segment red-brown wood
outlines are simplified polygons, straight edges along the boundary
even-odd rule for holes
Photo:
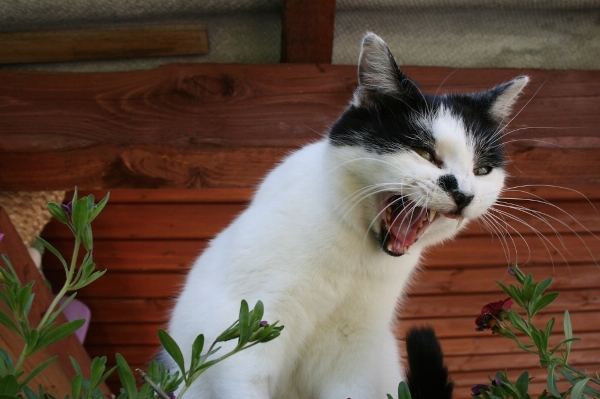
[[[291,63],[323,63],[330,64],[332,59],[336,0],[284,0],[282,14],[282,28],[281,61]]]
[[[0,85],[3,89],[0,99],[0,185],[5,189],[19,190],[70,189],[77,184],[82,188],[160,188],[252,187],[279,160],[292,149],[321,136],[349,102],[356,79],[355,67],[343,66],[294,64],[276,65],[171,65],[148,71],[80,74],[0,71]],[[530,74],[533,81],[516,109],[521,111],[510,126],[511,155],[517,168],[510,168],[515,183],[584,184],[599,182],[595,172],[600,166],[596,151],[600,144],[596,128],[600,123],[596,107],[600,93],[600,71],[557,71],[493,69],[462,69],[407,67],[405,71],[430,92],[465,91],[484,89],[522,73]]]

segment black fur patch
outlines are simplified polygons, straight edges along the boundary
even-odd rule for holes
[[[487,114],[492,100],[484,92],[471,95],[450,95],[437,97],[419,93],[408,96],[404,93],[398,93],[397,97],[385,94],[371,93],[368,104],[361,106],[351,105],[341,116],[333,126],[329,134],[330,143],[336,146],[361,146],[367,151],[382,154],[387,154],[421,148],[435,154],[435,141],[431,131],[417,122],[422,116],[438,109],[442,106],[449,110],[454,116],[462,120],[469,136],[474,144],[476,157],[474,168],[488,166],[493,168],[505,166],[504,156],[499,125]]]
[[[448,370],[443,361],[443,354],[438,340],[432,328],[428,327],[422,327],[420,328],[413,328],[406,334],[406,345],[408,365],[407,380],[412,399],[451,399],[453,391],[453,382],[449,379]]]

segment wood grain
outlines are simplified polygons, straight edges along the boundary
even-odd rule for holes
[[[0,122],[2,129],[0,140],[0,187],[11,190],[36,190],[84,188],[244,188],[253,187],[269,169],[292,149],[321,137],[348,103],[356,82],[356,67],[344,66],[295,64],[273,65],[170,65],[147,71],[84,74],[0,71]],[[556,71],[493,69],[458,69],[407,66],[406,72],[420,82],[424,90],[435,93],[444,81],[440,92],[481,90],[522,73],[531,74],[532,84],[515,109],[521,110],[509,126],[509,153],[514,184],[595,184],[599,182],[600,157],[595,154],[600,143],[596,128],[600,123],[596,107],[600,96],[600,71]]]
[[[290,63],[323,63],[330,64],[332,59],[336,0],[283,0],[282,21],[281,62]]]
[[[208,41],[205,27],[197,25],[166,25],[164,26],[141,26],[94,29],[42,31],[12,32],[0,33],[0,64],[32,63],[124,58],[208,54]]]
[[[141,366],[157,352],[156,330],[165,326],[173,301],[193,261],[211,237],[232,220],[248,203],[253,190],[240,189],[166,190],[111,190],[111,200],[95,226],[95,259],[99,267],[109,269],[100,284],[81,291],[81,297],[92,310],[94,316],[87,347],[93,353],[113,356],[115,352],[131,355],[130,361]],[[469,387],[504,368],[509,355],[520,355],[510,342],[489,334],[476,332],[474,321],[483,305],[506,297],[493,280],[511,283],[505,267],[509,264],[500,242],[482,227],[475,224],[455,241],[428,251],[423,261],[423,269],[416,277],[415,282],[399,313],[402,323],[397,336],[402,337],[406,328],[426,324],[433,326],[440,337],[457,386],[457,398],[468,397]],[[545,213],[560,232],[561,242],[551,234],[548,226],[526,215],[525,220],[541,230],[556,248],[548,247],[526,226],[515,223],[514,243],[524,270],[540,280],[549,276],[555,279],[552,289],[561,291],[557,301],[541,313],[540,322],[544,323],[552,316],[558,320],[555,335],[559,338],[563,310],[570,309],[576,334],[585,340],[575,345],[584,354],[574,358],[578,365],[591,365],[597,354],[600,305],[600,269],[597,263],[600,256],[597,234],[600,228],[597,211],[599,195],[598,186],[580,184],[568,189],[546,186],[523,187],[504,194],[515,203],[521,203]],[[53,222],[44,233],[62,251],[71,251],[64,228]],[[61,265],[46,257],[47,275],[52,282],[60,277]],[[533,366],[538,386],[542,387],[545,376]],[[106,190],[91,191],[98,199],[106,194]],[[541,197],[553,205],[530,202]],[[532,360],[523,357],[524,365],[532,366]],[[516,366],[509,371],[516,375],[522,369]],[[575,222],[568,214],[582,223]]]

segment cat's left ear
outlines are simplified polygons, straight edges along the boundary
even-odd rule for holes
[[[354,94],[354,98],[353,102],[355,106],[365,106],[372,102],[377,96],[386,95],[392,96],[406,101],[415,98],[421,98],[422,96],[416,84],[406,77],[399,67],[386,43],[378,36],[374,33],[368,32],[364,37],[362,43],[358,66],[358,86]]]
[[[490,101],[488,111],[490,115],[497,123],[504,123],[511,113],[513,106],[527,84],[530,80],[528,76],[520,76],[510,81],[498,86],[485,93],[485,95],[488,99]]]

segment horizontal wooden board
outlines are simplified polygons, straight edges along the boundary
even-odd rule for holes
[[[108,205],[99,217],[93,221],[94,237],[98,239],[108,238],[119,239],[173,239],[210,238],[230,223],[233,218],[245,209],[245,205],[238,203],[229,204],[225,203],[142,204],[132,207],[127,204],[116,203]],[[497,205],[491,213],[502,226],[499,231],[512,234],[533,234],[542,233],[551,236],[556,233],[584,233],[600,231],[600,214],[594,209],[594,205],[584,201],[557,201],[547,204],[543,204],[527,202],[523,204],[508,202],[504,205]],[[46,229],[44,234],[49,237],[70,237],[70,231],[59,222],[54,221]],[[479,221],[472,223],[462,236],[489,234],[484,223]]]
[[[419,294],[419,280],[412,292],[402,303],[400,313],[403,318],[412,319],[420,318],[426,315],[431,318],[476,317],[479,311],[485,304],[506,298],[498,287],[485,293],[465,294],[459,293],[451,296]],[[162,323],[166,321],[170,310],[175,302],[173,298],[152,298],[148,297],[124,298],[100,297],[88,296],[83,298],[94,314],[93,322],[104,323],[125,323],[129,324],[148,323]],[[561,290],[558,299],[544,311],[546,312],[559,313],[567,309],[585,312],[593,311],[600,312],[600,294],[597,288],[583,289],[577,288],[573,289]],[[121,311],[124,307],[132,311],[125,313]]]
[[[219,188],[191,189],[127,189],[123,188],[108,190],[79,190],[81,196],[90,194],[99,199],[110,193],[110,203],[237,203],[246,203],[251,199],[254,192],[254,188],[229,188],[225,189]],[[534,184],[523,186],[513,185],[509,178],[502,197],[511,198],[518,198],[543,199],[550,201],[557,200],[572,200],[591,201],[600,199],[600,186],[592,185],[571,184],[565,187],[539,184]],[[72,197],[72,190],[65,195],[67,199]]]
[[[206,28],[199,25],[166,25],[161,26],[141,26],[91,29],[13,32],[0,33],[0,46],[3,50],[0,54],[0,64],[5,64],[87,60],[144,57],[202,54],[208,53],[208,42]]]
[[[429,250],[422,261],[423,268],[427,271],[435,269],[495,268],[496,272],[491,273],[492,278],[499,279],[505,277],[504,273],[509,261],[517,261],[520,265],[533,266],[562,267],[566,265],[593,264],[595,259],[600,259],[600,246],[589,242],[590,238],[571,235],[562,235],[565,248],[554,249],[544,247],[537,237],[529,235],[515,240],[518,257],[510,244],[510,255],[506,254],[502,243],[497,239],[487,236],[475,236],[461,237],[442,246]],[[187,272],[196,258],[208,246],[208,241],[203,239],[169,240],[104,240],[95,240],[95,260],[99,269],[107,269],[113,272],[167,272],[178,273]],[[62,253],[67,254],[71,253],[73,244],[71,240],[47,238]],[[62,270],[59,261],[49,253],[44,259],[44,265],[47,270]]]
[[[169,298],[177,293],[185,280],[185,275],[180,273],[171,273],[149,272],[142,273],[132,272],[112,273],[108,272],[102,278],[102,284],[93,284],[80,290],[80,297],[109,298]],[[473,269],[465,268],[460,270],[442,269],[428,271],[417,277],[418,287],[413,287],[413,292],[417,292],[421,295],[452,295],[499,292],[494,281],[496,279],[504,283],[512,282],[505,271],[494,269]],[[539,280],[548,277],[554,278],[553,289],[560,291],[570,289],[592,289],[600,285],[600,268],[596,265],[577,265],[551,268],[545,267],[526,267],[523,271],[533,274]],[[62,271],[48,271],[46,273],[50,281],[57,281]]]
[[[170,65],[147,71],[82,74],[0,71],[0,85],[3,89],[0,105],[0,123],[4,128],[0,143],[0,181],[6,190],[70,189],[76,185],[83,188],[230,187],[252,187],[287,151],[320,137],[350,100],[356,81],[356,68],[351,66],[311,65]],[[424,67],[407,67],[407,72],[422,84],[423,90],[436,92],[443,81],[442,91],[469,91],[486,88],[525,72],[533,78],[528,92],[517,105],[518,115],[509,128],[510,154],[515,166],[508,169],[518,182],[557,184],[582,184],[598,182],[599,159],[594,154],[600,143],[596,135],[599,118],[596,107],[600,89],[600,72],[486,69],[464,70]]]

